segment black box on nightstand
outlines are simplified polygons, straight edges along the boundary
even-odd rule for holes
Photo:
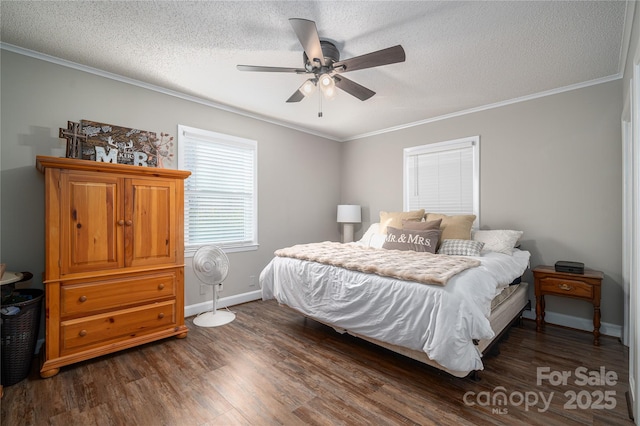
[[[584,274],[584,263],[579,262],[565,261],[559,261],[555,263],[555,271],[560,272],[580,274]]]

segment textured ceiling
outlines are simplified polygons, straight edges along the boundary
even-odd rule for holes
[[[498,2],[316,1],[253,2],[247,1],[157,1],[127,2],[1,1],[1,40],[4,48],[37,52],[196,97],[211,103],[338,140],[344,140],[546,92],[619,77],[624,63],[627,1],[502,1]],[[341,90],[334,100],[322,102],[323,118],[318,117],[320,93],[297,103],[284,103],[307,77],[303,75],[237,71],[236,64],[302,67],[302,49],[287,18],[306,18],[316,22],[320,37],[335,42],[343,60],[399,44],[406,50],[406,62],[347,73],[347,77],[378,93],[364,103]]]

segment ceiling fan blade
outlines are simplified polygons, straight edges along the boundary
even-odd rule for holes
[[[342,90],[363,101],[364,101],[372,97],[376,92],[373,91],[343,76],[334,75],[334,79],[336,86]]]
[[[316,59],[318,59],[321,65],[325,66],[324,54],[323,54],[317,29],[315,22],[309,20],[297,18],[290,18],[289,20],[305,52],[307,56],[312,62]]]
[[[308,72],[304,69],[296,68],[278,67],[262,66],[244,65],[237,65],[237,69],[241,71],[247,71],[270,72],[282,72],[303,74]]]
[[[406,57],[405,52],[401,45],[397,45],[389,48],[384,49],[334,63],[333,67],[336,72],[345,72],[391,64],[405,61]]]
[[[296,90],[286,102],[289,103],[300,102],[303,98],[304,100],[305,95],[299,90],[300,89]]]

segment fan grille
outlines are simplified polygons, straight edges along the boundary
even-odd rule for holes
[[[222,249],[216,246],[203,246],[197,250],[193,258],[193,269],[198,279],[204,283],[212,285],[216,285],[222,283],[228,274],[229,266],[228,258]]]

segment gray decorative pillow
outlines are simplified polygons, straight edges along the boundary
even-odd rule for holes
[[[388,226],[386,239],[383,245],[383,249],[407,250],[411,250],[419,252],[424,252],[435,253],[436,249],[441,233],[440,229],[424,230],[425,231],[401,229]]]
[[[485,243],[479,241],[458,239],[444,239],[438,251],[438,254],[452,255],[469,256],[480,256],[481,251]]]

